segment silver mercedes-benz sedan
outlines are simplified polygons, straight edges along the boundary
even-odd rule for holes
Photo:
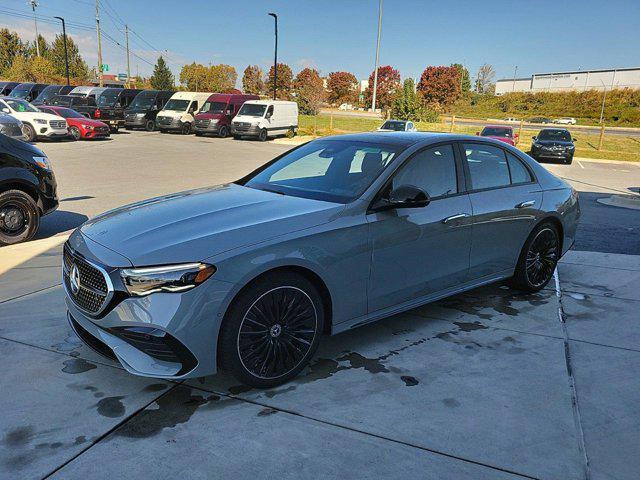
[[[120,362],[128,372],[144,376],[177,379],[215,374],[220,367],[251,387],[272,387],[295,377],[311,359],[323,334],[336,334],[459,292],[508,278],[513,286],[532,293],[543,288],[551,279],[558,259],[573,244],[580,211],[576,191],[522,152],[502,142],[475,137],[404,132],[356,134],[319,139],[290,150],[236,182],[154,198],[107,212],[85,223],[73,233],[64,248],[63,282],[66,290],[69,323],[81,339],[93,349]]]

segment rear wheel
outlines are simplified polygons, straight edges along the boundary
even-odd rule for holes
[[[546,286],[552,278],[555,269],[560,256],[560,236],[557,227],[551,223],[545,222],[536,227],[527,239],[524,245],[519,258],[514,277],[512,278],[511,282],[514,287],[527,292],[537,292]]]
[[[269,273],[248,286],[234,301],[227,313],[221,329],[219,349],[222,367],[243,383],[254,387],[265,388],[277,386],[293,378],[305,367],[317,348],[324,321],[324,312],[321,297],[313,284],[304,277],[292,272]]]
[[[258,140],[262,142],[266,141],[268,137],[268,134],[266,129],[264,128],[262,129],[261,129],[258,135]]]
[[[23,130],[25,139],[28,142],[32,142],[36,140],[36,133],[33,127],[29,124],[25,123],[23,126]]]
[[[81,139],[82,136],[80,131],[77,126],[72,126],[69,128],[69,132],[73,138],[73,139],[77,141]]]
[[[150,132],[155,130],[155,124],[154,120],[148,120],[145,125],[145,129]]]
[[[229,129],[228,127],[223,125],[219,128],[218,135],[221,138],[226,138],[229,134]]]
[[[286,137],[289,138],[293,138],[296,134],[296,132],[294,128],[292,126],[287,132]]]
[[[28,240],[34,236],[38,229],[40,220],[39,211],[34,201],[29,195],[22,191],[18,190],[10,190],[0,194],[0,245],[8,245],[17,243]]]

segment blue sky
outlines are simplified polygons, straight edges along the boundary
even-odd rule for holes
[[[640,0],[594,0],[478,1],[386,0],[384,4],[380,65],[390,64],[399,69],[403,77],[418,77],[426,65],[448,65],[455,62],[464,63],[473,74],[482,63],[493,64],[499,78],[513,76],[514,66],[518,64],[518,76],[527,76],[533,73],[579,69],[640,66]],[[159,50],[166,50],[171,68],[177,73],[184,62],[225,63],[235,66],[240,76],[248,63],[267,67],[273,62],[273,18],[266,16],[269,11],[278,12],[280,31],[279,60],[288,63],[296,72],[307,66],[316,67],[323,75],[338,70],[349,70],[359,78],[366,78],[373,69],[378,0],[235,0],[231,1],[179,0],[100,0],[102,4],[101,24],[107,34],[124,45],[122,19],[145,41],[131,34],[131,47],[137,56],[132,58],[132,73],[149,74]],[[81,28],[69,27],[68,31],[80,45],[81,51],[90,64],[96,64],[96,38],[94,27],[95,2],[91,0],[39,0],[40,31],[50,39],[60,28],[44,21],[60,15]],[[24,36],[33,36],[33,20],[8,15],[14,13],[31,14],[26,0],[3,0],[0,4],[0,26],[16,30]],[[126,60],[123,51],[107,39],[103,42],[104,62],[111,66],[111,72],[125,71]]]

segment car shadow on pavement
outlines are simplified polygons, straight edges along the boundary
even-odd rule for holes
[[[58,210],[42,218],[40,227],[34,239],[39,239],[46,238],[65,231],[73,229],[85,222],[88,218],[87,216],[79,213],[61,210]]]

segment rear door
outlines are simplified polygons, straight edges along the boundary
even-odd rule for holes
[[[540,213],[543,195],[540,187],[526,164],[506,149],[485,143],[471,141],[458,144],[463,156],[470,199],[473,210],[472,235],[469,276],[471,280],[494,275],[511,274],[514,269],[523,244]]]
[[[456,158],[455,144],[446,143],[427,147],[413,154],[394,174],[389,184],[383,188],[380,194],[384,197],[388,192],[402,185],[412,185],[420,188],[429,194],[431,201],[427,206],[419,208],[401,208],[367,214],[372,247],[372,264],[369,291],[369,313],[405,303],[418,298],[454,287],[464,282],[467,277],[471,244],[471,201],[464,190],[461,160]]]

